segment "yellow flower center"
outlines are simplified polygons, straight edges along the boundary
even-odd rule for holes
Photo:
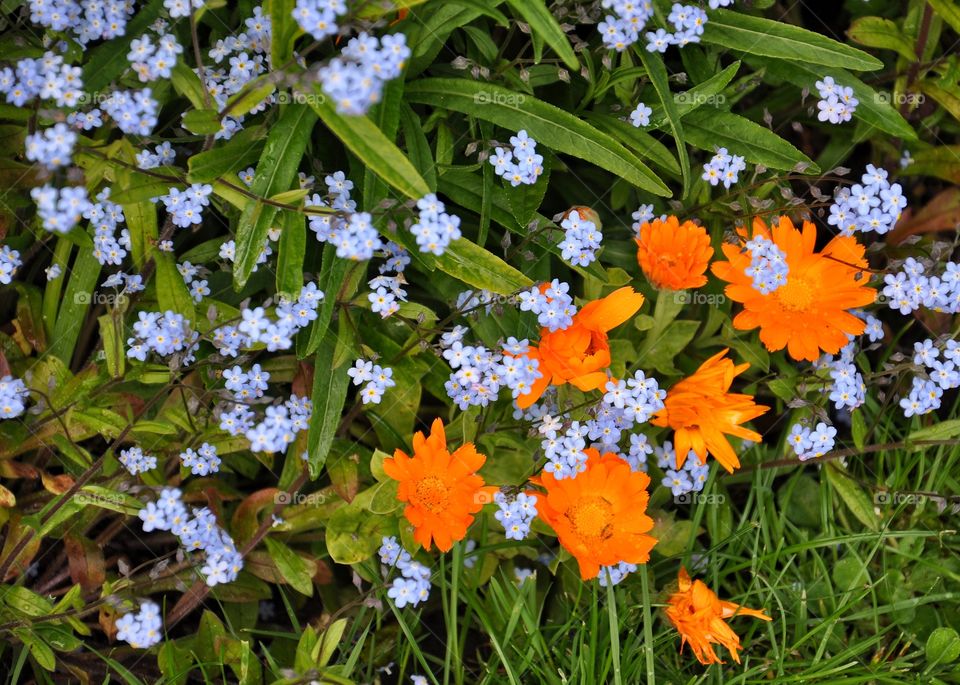
[[[448,495],[448,488],[440,478],[435,476],[427,476],[417,482],[414,491],[413,499],[415,504],[433,513],[436,513],[447,508],[449,496]]]
[[[793,311],[807,311],[814,300],[814,293],[810,285],[805,279],[793,277],[788,275],[786,284],[777,289],[775,293],[781,305],[786,309]]]
[[[566,511],[566,516],[577,534],[583,538],[606,539],[612,535],[613,521],[613,509],[611,504],[605,499],[601,497],[583,497]]]

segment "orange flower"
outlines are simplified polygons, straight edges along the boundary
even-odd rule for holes
[[[453,542],[464,538],[468,527],[484,503],[491,501],[497,487],[485,487],[483,478],[475,473],[485,463],[486,457],[476,451],[472,443],[466,443],[451,454],[448,450],[442,421],[438,418],[433,421],[429,438],[421,432],[414,433],[413,441],[414,455],[410,457],[397,448],[393,458],[384,459],[383,469],[390,477],[399,482],[397,498],[403,502],[408,502],[403,514],[415,528],[414,539],[429,550],[433,540],[442,552],[451,550]]]
[[[728,650],[736,662],[741,663],[738,652],[741,648],[738,635],[724,621],[736,615],[747,615],[768,621],[773,620],[760,610],[745,608],[734,603],[722,600],[700,580],[691,581],[685,569],[681,568],[678,577],[678,591],[670,596],[666,610],[667,617],[681,635],[683,645],[689,643],[696,657],[701,664],[723,663],[714,651],[712,644],[720,644]]]
[[[751,287],[752,279],[745,272],[751,262],[751,252],[733,244],[726,244],[721,248],[729,261],[713,263],[714,275],[728,282],[724,292],[730,299],[743,303],[744,308],[733,320],[734,327],[743,331],[760,327],[760,339],[769,350],[776,351],[785,347],[792,358],[798,360],[817,361],[821,351],[835,355],[848,341],[847,335],[861,335],[865,328],[865,322],[847,311],[874,302],[876,290],[866,285],[864,249],[853,236],[839,236],[832,239],[820,253],[815,252],[816,226],[804,221],[802,234],[787,217],[780,217],[778,225],[771,230],[757,217],[753,224],[753,236],[761,235],[771,240],[785,253],[788,270],[786,284],[765,295]],[[742,238],[747,238],[746,229],[737,229]]]
[[[639,230],[639,237],[634,239],[638,246],[637,258],[640,266],[649,281],[659,289],[679,290],[701,287],[707,283],[705,273],[714,251],[710,243],[710,237],[704,228],[689,221],[680,224],[676,216],[668,216],[665,222],[658,219],[642,224]]]
[[[706,463],[707,453],[711,454],[731,473],[741,465],[725,434],[759,442],[763,436],[739,425],[768,411],[769,407],[754,404],[753,396],[728,392],[734,378],[750,366],[746,363],[736,366],[726,356],[726,348],[703,363],[693,375],[679,381],[667,391],[664,408],[657,412],[651,420],[654,425],[673,428],[675,432],[674,441],[678,469],[683,465],[690,449],[694,451],[702,464]]]
[[[540,377],[531,385],[530,391],[517,397],[517,405],[524,410],[539,399],[549,384],[560,385],[571,383],[581,390],[586,391],[604,387],[609,379],[606,370],[611,361],[607,332],[623,323],[635,314],[644,302],[644,297],[628,286],[619,289],[603,298],[586,303],[573,317],[573,322],[568,328],[551,332],[548,328],[542,327],[539,348],[531,346],[524,356],[539,360]]]
[[[647,490],[650,480],[646,473],[633,471],[625,461],[613,453],[600,454],[595,448],[587,448],[586,470],[574,477],[557,480],[551,473],[545,472],[531,481],[546,488],[546,495],[538,495],[537,505],[538,515],[555,531],[562,546],[577,559],[582,578],[586,580],[597,576],[601,566],[614,565],[623,562],[638,564],[648,562],[650,551],[657,541],[647,533],[653,528],[653,520],[645,513],[649,497]]]

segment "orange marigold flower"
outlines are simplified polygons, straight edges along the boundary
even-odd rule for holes
[[[546,495],[538,495],[537,507],[539,516],[555,531],[562,546],[577,559],[582,578],[586,580],[597,576],[601,566],[614,565],[623,562],[638,564],[648,562],[650,550],[658,541],[648,534],[655,522],[645,513],[649,497],[647,490],[650,480],[646,473],[633,471],[625,461],[613,453],[600,454],[595,448],[587,448],[586,470],[571,478],[557,479],[547,471],[531,481],[546,488]]]
[[[551,331],[545,327],[541,329],[539,347],[531,346],[524,356],[539,360],[540,377],[531,386],[530,391],[517,397],[517,405],[521,408],[527,408],[537,401],[549,384],[558,385],[571,383],[581,390],[586,391],[604,387],[609,379],[607,372],[611,359],[607,333],[632,317],[644,303],[644,297],[628,286],[619,289],[603,298],[586,303],[572,318],[574,322],[566,329]]]
[[[724,244],[722,250],[729,261],[714,263],[712,269],[715,275],[728,282],[724,292],[730,299],[743,304],[743,310],[733,320],[734,327],[743,331],[760,327],[760,339],[770,352],[785,348],[793,359],[815,362],[822,352],[835,354],[848,343],[848,335],[861,335],[866,322],[847,311],[874,302],[876,290],[866,285],[864,247],[852,236],[836,236],[819,253],[815,251],[817,233],[814,223],[803,222],[802,232],[796,228],[788,217],[780,217],[778,225],[771,230],[757,217],[753,224],[753,236],[761,235],[771,240],[785,253],[788,272],[786,284],[765,295],[752,287],[751,278],[745,272],[751,261],[751,252],[733,244]],[[746,229],[737,229],[742,238],[747,238]]]
[[[678,591],[670,596],[666,610],[667,617],[682,637],[681,651],[685,644],[689,643],[695,656],[701,664],[723,663],[714,650],[711,644],[720,644],[728,650],[736,662],[740,663],[738,651],[741,647],[738,635],[724,621],[736,615],[747,615],[768,621],[773,620],[762,611],[742,607],[734,603],[722,600],[700,580],[691,581],[685,569],[681,568],[678,577]]]
[[[388,475],[399,483],[397,498],[407,504],[403,514],[415,528],[414,539],[429,550],[433,541],[442,552],[449,551],[455,541],[463,539],[477,512],[481,509],[484,503],[491,501],[497,487],[485,487],[483,478],[475,473],[485,464],[486,456],[478,453],[472,443],[466,443],[451,454],[447,447],[443,422],[438,418],[433,421],[429,438],[419,431],[414,434],[412,458],[397,448],[393,458],[384,459],[383,468]]]
[[[707,453],[711,454],[731,473],[741,465],[726,436],[728,434],[757,442],[761,441],[761,435],[740,425],[768,411],[769,407],[755,404],[752,395],[728,393],[734,378],[750,366],[746,363],[737,366],[725,356],[729,350],[725,349],[703,363],[694,374],[677,382],[667,393],[663,408],[650,420],[653,425],[675,429],[674,443],[678,469],[683,465],[690,450],[694,451],[702,464],[706,463]]]
[[[701,287],[707,283],[706,270],[714,253],[707,230],[691,221],[686,221],[680,224],[676,216],[668,216],[664,222],[658,219],[642,224],[639,230],[639,237],[634,239],[638,246],[637,258],[642,271],[650,282],[659,289],[679,290]]]

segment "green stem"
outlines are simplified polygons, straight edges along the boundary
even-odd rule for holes
[[[643,607],[644,639],[644,648],[646,664],[646,681],[647,685],[655,685],[653,638],[652,625],[651,602],[649,586],[648,568],[644,565],[640,574],[641,578],[641,586]]]

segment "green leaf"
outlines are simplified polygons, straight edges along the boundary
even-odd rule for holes
[[[583,159],[644,190],[663,196],[670,196],[670,190],[639,158],[614,139],[572,114],[545,102],[492,84],[445,78],[428,78],[408,84],[406,94],[410,101],[449,109],[490,121],[511,131],[525,129],[531,137],[553,150]]]
[[[289,547],[281,542],[268,536],[264,539],[269,554],[283,577],[295,590],[309,597],[313,595],[312,574],[308,565],[300,556]]]
[[[436,165],[429,144],[425,135],[419,118],[409,105],[404,102],[401,106],[400,113],[400,123],[402,128],[405,145],[410,160],[424,180],[428,188],[432,191],[437,188],[437,180]]]
[[[948,24],[958,33],[960,33],[960,8],[955,0],[928,0],[928,3],[934,11],[935,14]]]
[[[955,629],[947,627],[941,627],[932,631],[925,644],[925,654],[927,661],[931,666],[951,663],[960,657],[960,637]]]
[[[434,258],[437,268],[471,286],[506,295],[528,288],[533,284],[532,280],[497,256],[465,238],[460,238],[450,244],[441,256]]]
[[[909,61],[913,62],[917,60],[913,45],[901,27],[890,20],[878,17],[860,17],[853,22],[847,31],[847,35],[855,42],[868,47],[893,50]]]
[[[337,368],[331,368],[331,361],[335,356],[337,344],[337,335],[327,334],[322,337],[315,359],[313,388],[311,396],[313,407],[308,434],[309,455],[308,462],[312,479],[318,477],[329,453],[345,402],[350,379],[347,373],[349,365],[344,364]],[[327,298],[335,297],[332,293]]]
[[[271,39],[270,43],[271,57],[271,68],[278,69],[292,59],[294,51],[294,44],[297,37],[303,33],[293,15],[293,11],[295,4],[295,0],[267,0],[265,10],[271,20]]]
[[[303,273],[303,267],[306,250],[307,239],[304,215],[296,212],[285,211],[280,214],[282,228],[278,246],[276,282],[277,292],[286,293],[293,300],[298,295],[304,284]]]
[[[228,174],[242,169],[259,159],[266,136],[266,129],[262,126],[256,126],[241,131],[222,146],[198,153],[189,158],[187,179],[192,183],[209,183]],[[240,179],[230,177],[228,180],[236,184]]]
[[[879,530],[879,522],[872,503],[861,487],[835,464],[829,463],[826,468],[827,479],[856,518],[871,530]]]
[[[157,251],[154,256],[156,264],[156,282],[157,300],[162,310],[171,310],[182,315],[193,324],[196,324],[194,301],[182,276],[177,269],[174,257],[170,254]]]
[[[851,431],[856,449],[863,449],[868,431],[867,425],[863,415],[863,411],[853,411],[851,414]]]
[[[905,442],[910,443],[918,441],[939,440],[948,440],[960,435],[960,419],[950,419],[911,432]],[[918,445],[915,449],[924,449],[924,447]]]
[[[170,80],[175,90],[188,99],[196,110],[203,110],[208,106],[205,97],[204,89],[198,76],[181,58],[171,71],[171,76]]]
[[[607,133],[617,139],[640,157],[647,160],[653,165],[676,177],[681,177],[681,170],[677,160],[666,146],[651,134],[627,122],[610,115],[599,113],[588,113],[589,120],[596,125],[598,129]]]
[[[120,320],[108,314],[99,317],[98,319],[103,348],[104,358],[108,372],[112,378],[119,378],[123,376],[125,368],[125,355],[123,345],[123,332]]]
[[[289,190],[296,176],[301,159],[306,149],[316,118],[312,110],[304,105],[293,104],[286,106],[276,124],[270,129],[251,189],[256,196],[269,198],[281,192]],[[234,271],[234,285],[238,290],[246,283],[265,243],[269,229],[273,226],[278,209],[259,200],[247,203],[238,223],[236,234],[236,257]]]
[[[883,63],[878,59],[862,51],[838,42],[823,35],[782,22],[748,15],[735,11],[720,9],[712,11],[701,39],[703,43],[717,45],[734,51],[771,57],[796,62],[863,71],[877,70],[883,67]]]
[[[74,261],[66,291],[61,301],[48,352],[68,364],[71,360],[76,342],[82,328],[95,288],[102,267],[90,249],[80,249]]]
[[[683,128],[674,98],[669,86],[666,69],[660,56],[650,52],[638,45],[636,51],[657,93],[671,129],[676,145],[683,182],[683,197],[687,196],[691,184],[689,162]]]
[[[271,74],[263,75],[248,83],[227,100],[223,110],[223,116],[241,117],[247,114],[259,105],[278,88]],[[285,92],[280,92],[278,99],[281,104],[288,104]]]
[[[917,140],[916,132],[891,103],[890,93],[878,92],[848,72],[840,69],[831,69],[830,74],[842,85],[851,87],[859,103],[853,116],[868,125],[896,137],[908,140]],[[789,63],[778,60],[761,58],[751,58],[747,61],[753,66],[764,68],[769,75],[793,84],[798,87],[814,90],[816,81],[824,77],[823,68],[796,63]]]
[[[182,123],[185,128],[192,133],[199,135],[211,135],[217,133],[221,128],[219,114],[216,110],[208,109],[194,109],[185,113],[182,118]]]
[[[529,25],[532,35],[542,38],[557,54],[570,70],[579,71],[580,65],[571,46],[568,38],[559,24],[542,0],[507,0],[507,2]]]
[[[430,193],[430,188],[403,152],[366,116],[345,116],[337,113],[333,103],[318,91],[318,97],[311,99],[311,105],[323,122],[348,150],[358,157],[365,167],[408,198],[418,199]]]
[[[807,173],[815,174],[820,171],[816,164],[791,144],[768,129],[741,116],[709,107],[702,107],[684,117],[684,129],[687,142],[703,150],[713,152],[717,146],[726,147],[745,157],[746,161],[756,164],[762,164],[771,169],[792,170],[799,164],[805,164]]]

